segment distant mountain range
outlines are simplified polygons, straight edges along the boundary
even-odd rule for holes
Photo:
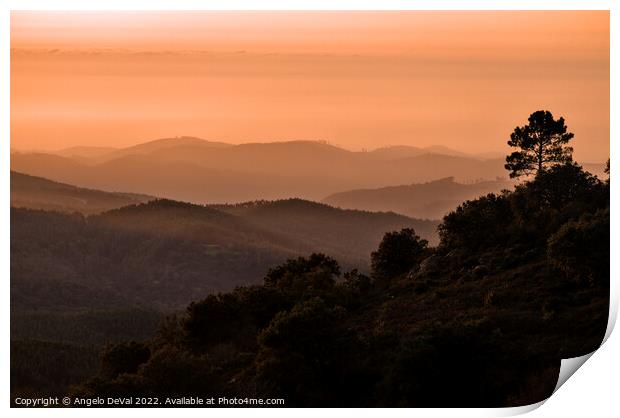
[[[77,146],[67,148],[51,153],[67,157],[89,159],[93,162],[99,162],[116,158],[126,155],[139,154],[147,154],[151,152],[183,146],[209,148],[221,148],[232,147],[236,145],[222,142],[208,141],[200,138],[187,136],[159,139],[123,148],[88,146]],[[470,157],[485,159],[502,157],[501,153],[470,154],[439,145],[420,147],[401,145],[392,145],[365,152],[374,157],[387,160],[417,156],[425,154],[439,154],[451,156]],[[313,142],[311,141],[289,141],[293,142]]]
[[[485,153],[471,154],[455,150],[445,146],[436,145],[425,147],[420,147],[401,145],[396,145],[379,148],[367,153],[375,157],[387,160],[391,160],[411,157],[415,157],[427,154],[435,154],[460,157],[480,159],[496,159],[504,157],[498,152],[489,152]]]
[[[90,147],[74,147],[54,153],[27,153],[13,152],[11,156],[12,170],[53,180],[106,191],[140,193],[199,203],[231,203],[262,199],[269,200],[296,197],[312,200],[319,200],[330,194],[358,188],[373,188],[430,181],[453,175],[457,181],[487,180],[506,175],[501,158],[485,159],[467,155],[442,147],[421,148],[401,146],[383,148],[368,152],[353,152],[324,143],[312,141],[297,141],[233,145],[188,137],[177,137],[157,140],[122,149]]]
[[[374,189],[361,189],[338,193],[326,197],[322,202],[336,207],[374,211],[391,211],[418,218],[439,219],[465,201],[490,193],[497,193],[504,189],[512,189],[514,182],[500,179],[489,181],[483,181],[470,184],[463,184],[455,182],[453,176],[431,182]]]

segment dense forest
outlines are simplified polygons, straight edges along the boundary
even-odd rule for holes
[[[560,359],[586,354],[599,346],[606,328],[608,311],[609,243],[609,181],[600,181],[572,162],[551,167],[511,190],[465,202],[444,218],[439,228],[441,242],[433,248],[409,227],[387,234],[372,254],[370,275],[344,270],[334,258],[319,253],[294,258],[270,268],[262,284],[238,287],[230,292],[212,294],[189,305],[187,309],[162,320],[148,339],[144,334],[107,346],[100,359],[84,345],[78,355],[74,343],[13,342],[12,382],[42,393],[66,393],[62,382],[76,383],[70,393],[82,396],[186,396],[216,393],[224,396],[285,398],[287,406],[517,406],[539,401],[550,395],[556,383]],[[54,367],[41,373],[60,383],[46,387],[27,374],[28,367],[38,367],[34,359],[51,356],[59,366],[71,356],[80,360],[71,367]],[[21,387],[13,383],[13,393]]]
[[[294,258],[270,269],[261,285],[239,287],[231,292],[214,294],[190,304],[183,314],[168,318],[150,340],[109,345],[95,374],[72,390],[82,396],[186,396],[215,393],[227,396],[285,398],[287,406],[515,406],[537,402],[550,395],[556,384],[561,359],[583,355],[599,347],[607,325],[609,262],[609,182],[602,182],[572,162],[546,169],[514,189],[466,202],[445,217],[439,229],[442,242],[434,248],[408,228],[387,234],[372,256],[372,273],[368,276],[354,270],[343,272],[337,261],[323,254]]]
[[[160,199],[88,215],[12,207],[11,218],[11,397],[41,395],[92,397],[170,397],[207,396],[249,398],[282,398],[288,407],[468,407],[519,406],[538,402],[550,396],[557,382],[561,359],[585,355],[599,347],[607,326],[609,302],[610,216],[610,180],[594,176],[572,160],[564,119],[554,120],[549,112],[535,112],[525,127],[515,129],[509,144],[519,149],[506,157],[506,168],[517,183],[513,188],[467,200],[443,217],[442,222],[418,221],[395,214],[348,211],[298,199],[205,206]],[[436,227],[438,239],[428,232]]]
[[[437,240],[436,221],[416,220],[392,213],[374,213],[333,208],[326,205],[297,199],[250,202],[244,204],[203,206],[162,199],[133,204],[133,198],[148,200],[145,196],[120,194],[80,188],[12,172],[11,245],[11,300],[12,390],[18,393],[62,393],[97,368],[99,350],[107,344],[130,339],[145,340],[151,337],[164,317],[180,311],[191,301],[217,292],[232,290],[235,286],[259,283],[270,267],[293,257],[321,250],[337,258],[346,266],[369,270],[370,264],[367,256],[380,241],[385,230],[411,227],[423,232],[430,241]],[[69,374],[61,378],[56,374],[64,370]],[[83,360],[72,363],[74,356]]]
[[[416,220],[391,213],[375,213],[339,210],[321,204],[293,199],[287,201],[261,202],[218,209],[168,200],[157,200],[137,205],[132,205],[91,216],[18,208],[11,208],[11,285],[12,307],[19,309],[48,309],[105,308],[138,305],[165,308],[178,308],[195,298],[214,292],[233,289],[237,285],[258,283],[269,267],[290,257],[320,250],[340,259],[346,265],[368,269],[367,255],[380,242],[383,232],[394,228],[411,227],[428,232],[426,236],[431,240],[437,222]]]

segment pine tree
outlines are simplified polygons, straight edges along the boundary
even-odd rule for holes
[[[574,137],[573,133],[567,132],[567,127],[563,117],[555,120],[550,111],[536,111],[529,116],[527,125],[515,128],[508,143],[512,147],[520,148],[520,151],[516,151],[506,157],[505,168],[510,171],[511,178],[527,175],[535,174],[551,166],[562,164],[572,161],[572,147],[567,146],[568,142]]]

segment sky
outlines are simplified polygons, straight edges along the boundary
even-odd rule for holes
[[[77,145],[123,147],[159,138],[187,135],[233,143],[297,140],[320,140],[352,150],[371,149],[390,145],[445,146],[471,153],[508,152],[507,139],[514,128],[525,124],[530,113],[543,109],[564,117],[575,138],[572,143],[577,161],[600,162],[609,157],[609,11],[500,11],[294,12],[111,12],[21,11],[11,13],[11,148],[21,150],[56,150]]]

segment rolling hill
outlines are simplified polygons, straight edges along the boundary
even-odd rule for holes
[[[398,214],[346,211],[307,201],[293,200],[218,207],[208,207],[168,200],[155,200],[150,202],[126,206],[91,216],[18,208],[11,208],[11,297],[13,308],[20,310],[43,309],[106,309],[138,305],[159,309],[172,309],[210,293],[231,289],[235,286],[260,282],[269,268],[288,258],[315,252],[323,252],[340,260],[345,267],[367,270],[370,252],[376,248],[385,232],[410,227],[429,240],[436,240],[436,222],[415,220]]]
[[[55,154],[65,157],[86,161],[90,159],[97,158],[113,152],[119,149],[112,147],[82,146],[76,146],[63,149],[55,152]]]
[[[128,205],[146,202],[155,198],[150,196],[126,193],[113,193],[90,189],[81,188],[67,184],[56,182],[42,178],[11,171],[10,175],[11,189],[11,206],[35,209],[54,210],[68,212],[79,212],[85,214],[93,214]]]
[[[188,147],[200,149],[225,148],[233,145],[221,142],[211,141],[189,136],[179,136],[181,137],[165,138],[154,140],[120,149],[116,149],[108,153],[100,155],[91,162],[95,163],[99,163],[115,159],[133,155],[144,155],[156,152],[164,152],[166,153],[170,151],[174,152],[174,148],[179,148]]]
[[[392,160],[411,157],[415,157],[427,154],[438,154],[450,156],[467,157],[474,157],[472,155],[452,149],[448,147],[437,145],[426,147],[419,147],[404,145],[393,145],[391,146],[382,147],[368,152],[366,153],[372,158],[387,160]]]
[[[463,184],[455,182],[453,177],[450,177],[426,183],[387,187],[376,189],[361,189],[333,194],[323,199],[323,203],[333,206],[348,209],[356,209],[374,211],[391,211],[418,218],[440,219],[464,201],[473,199],[485,194],[498,192],[512,187],[512,182],[505,180],[484,181],[470,184]]]

